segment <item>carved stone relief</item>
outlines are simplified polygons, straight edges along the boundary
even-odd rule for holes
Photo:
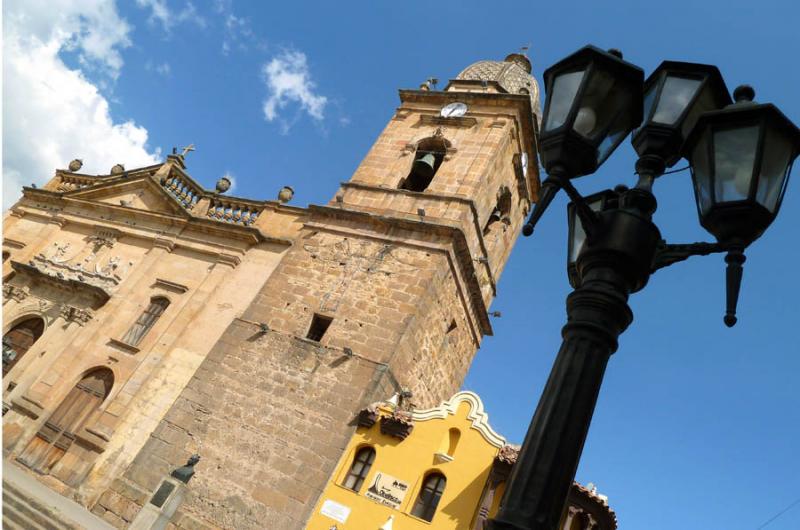
[[[29,294],[29,290],[27,286],[22,287],[6,283],[3,286],[3,292],[4,302],[11,300],[16,300],[14,301],[20,302],[26,299]]]
[[[70,243],[55,242],[47,249],[30,260],[28,265],[43,275],[62,280],[73,280],[99,288],[110,294],[132,266],[133,262],[125,262],[117,255],[110,255],[109,251],[113,248],[119,236],[119,232],[112,229],[98,228],[95,233],[86,238],[86,244],[79,251],[74,251]]]

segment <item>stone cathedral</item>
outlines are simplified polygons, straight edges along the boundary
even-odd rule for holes
[[[435,407],[457,393],[483,337],[493,334],[488,310],[501,274],[539,187],[536,140],[540,93],[526,56],[514,53],[502,61],[480,61],[468,67],[439,91],[428,82],[416,90],[399,90],[400,104],[350,180],[342,183],[326,205],[290,206],[292,188],[284,187],[275,201],[258,201],[225,195],[230,183],[222,178],[214,191],[201,188],[187,172],[185,152],[170,154],[162,164],[128,170],[119,163],[106,175],[81,174],[78,159],[40,188],[30,187],[3,218],[3,466],[86,508],[88,514],[116,528],[216,529],[305,529],[359,425],[360,412],[393,396],[400,424],[414,424],[414,411]],[[6,511],[15,499],[22,519],[5,523],[25,528],[25,496],[6,483]],[[442,528],[473,528],[473,521],[463,519]],[[357,528],[331,520],[331,528]]]

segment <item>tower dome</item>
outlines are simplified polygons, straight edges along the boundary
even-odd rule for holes
[[[540,90],[537,81],[531,74],[532,67],[529,58],[523,54],[511,53],[502,61],[479,61],[467,67],[457,76],[455,80],[471,80],[495,82],[504,91],[511,94],[529,94],[533,113],[537,116],[537,121],[541,121]]]

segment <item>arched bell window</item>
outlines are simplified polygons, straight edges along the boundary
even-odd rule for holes
[[[31,317],[17,324],[3,336],[2,343],[3,351],[2,355],[3,373],[4,377],[33,345],[43,333],[45,325],[43,319],[39,317]]]
[[[101,367],[87,372],[69,392],[39,430],[20,456],[19,461],[42,474],[49,474],[70,448],[81,429],[88,424],[98,411],[100,406],[111,391],[114,381],[113,373],[109,368]],[[75,477],[70,468],[64,468],[56,473],[60,479],[69,484],[74,482]]]
[[[123,342],[132,346],[137,346],[148,332],[154,325],[166,309],[170,303],[168,299],[164,297],[153,297],[149,305],[127,332],[123,338]]]
[[[446,478],[441,473],[435,472],[427,475],[411,513],[412,515],[429,522],[432,521],[446,485]]]
[[[367,476],[375,458],[375,450],[371,447],[365,447],[358,450],[354,458],[349,471],[343,483],[345,487],[354,491],[358,492]]]
[[[443,137],[436,136],[420,141],[417,147],[414,160],[409,174],[401,183],[399,188],[410,191],[421,192],[427,189],[443,161],[447,150],[447,142]]]
[[[512,203],[512,194],[508,187],[502,186],[498,191],[496,197],[496,204],[488,219],[483,231],[485,237],[486,236],[502,223],[506,227],[510,225],[510,215]]]

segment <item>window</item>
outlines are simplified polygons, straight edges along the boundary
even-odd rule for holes
[[[314,314],[313,318],[306,337],[307,338],[313,341],[319,342],[327,331],[333,319],[332,318],[323,316],[318,314]]]
[[[169,300],[163,297],[153,297],[148,307],[139,317],[123,338],[123,342],[132,346],[137,346],[146,334],[153,326],[169,305]]]
[[[357,452],[349,471],[343,483],[345,487],[356,492],[359,491],[368,473],[375,458],[375,452],[373,448],[369,447],[364,447]]]
[[[44,321],[38,317],[34,317],[25,320],[17,324],[3,336],[2,343],[2,363],[3,365],[2,374],[6,375],[38,339],[42,334],[44,330]]]
[[[10,252],[6,251],[3,251],[2,254],[2,261],[4,262],[8,260],[10,256]]]
[[[508,187],[502,186],[498,191],[496,197],[496,204],[484,228],[484,236],[488,235],[498,227],[497,223],[502,222],[507,228],[510,224],[510,215],[512,203],[512,195]]]
[[[429,522],[432,521],[433,517],[446,485],[446,479],[441,473],[432,473],[427,476],[411,513],[413,515]]]
[[[447,147],[446,141],[442,138],[438,137],[434,137],[423,140],[418,144],[414,160],[409,174],[401,183],[399,188],[410,191],[421,192],[425,190],[430,184],[444,158]]]

